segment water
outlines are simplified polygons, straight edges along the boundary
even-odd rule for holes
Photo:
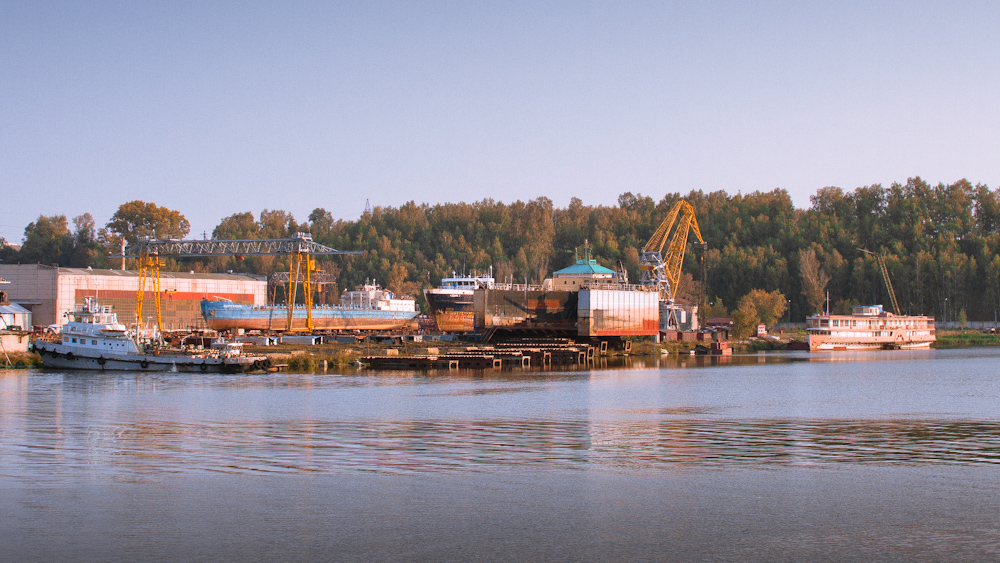
[[[9,370],[0,372],[0,561],[130,561],[138,559],[206,560],[483,561],[538,560],[915,560],[994,559],[1000,555],[1000,387],[996,348],[935,351],[751,355],[722,360],[696,357],[633,361],[624,366],[586,370],[435,373],[375,373],[234,375],[65,373]]]

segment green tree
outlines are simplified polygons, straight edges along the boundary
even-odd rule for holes
[[[75,267],[106,267],[108,263],[107,253],[98,239],[95,220],[89,212],[84,214],[74,217],[73,248],[69,261],[69,265]]]
[[[5,263],[13,263],[17,261],[18,257],[18,250],[12,246],[2,237],[0,237],[0,264]]]
[[[74,243],[73,237],[68,228],[68,223],[65,215],[55,215],[50,217],[41,216],[25,228],[25,240],[18,254],[18,260],[27,263],[33,263],[67,265],[72,255]]]

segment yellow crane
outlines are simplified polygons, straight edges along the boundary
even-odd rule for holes
[[[286,255],[290,256],[288,312],[287,330],[293,330],[292,320],[294,303],[298,284],[302,280],[307,316],[305,330],[313,331],[312,312],[313,288],[312,273],[316,271],[314,255],[360,255],[360,251],[340,251],[314,242],[310,234],[301,232],[285,239],[182,240],[158,240],[148,237],[141,238],[123,257],[137,258],[139,265],[139,284],[137,292],[137,322],[141,323],[144,297],[147,279],[151,281],[156,311],[157,330],[162,334],[160,291],[160,270],[163,265],[159,256],[169,256],[179,258],[190,258],[236,256]]]
[[[858,250],[876,257],[879,268],[889,295],[893,313],[897,315],[902,314],[899,308],[894,291],[892,286],[887,268],[885,263],[884,254],[877,254],[866,249],[859,248]]]
[[[681,272],[681,268],[686,250],[689,232],[693,230],[698,242],[704,244],[693,208],[687,201],[681,200],[672,206],[667,216],[646,244],[640,256],[640,268],[642,272],[642,285],[657,285],[664,300],[672,302],[675,297]],[[661,254],[669,238],[666,255]]]

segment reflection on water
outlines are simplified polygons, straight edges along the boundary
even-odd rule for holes
[[[8,372],[0,380],[0,447],[6,475],[131,474],[178,474],[204,472],[415,472],[488,471],[515,466],[571,470],[767,465],[816,466],[839,464],[992,464],[1000,461],[1000,420],[982,416],[1000,390],[985,386],[989,379],[969,379],[970,372],[988,378],[996,352],[954,353],[942,363],[930,352],[902,354],[809,355],[803,354],[737,356],[726,359],[693,356],[631,360],[626,369],[444,373],[404,372],[327,375],[208,376],[194,375]]]
[[[348,422],[326,421],[293,421],[278,423],[185,423],[154,421],[102,428],[88,428],[32,423],[20,444],[6,447],[5,459],[17,459],[23,471],[36,475],[74,471],[133,471],[138,473],[235,472],[338,472],[348,470],[390,472],[482,471],[499,467],[530,466],[571,469],[594,467],[641,469],[675,466],[724,466],[752,464],[924,463],[989,464],[1000,463],[1000,423],[987,421],[885,420],[752,420],[703,419],[676,416],[638,421],[598,422],[583,420],[429,420]]]
[[[630,561],[994,560],[1000,551],[1000,494],[994,465],[1000,460],[1000,378],[995,377],[1000,348],[895,353],[801,354],[650,358],[541,371],[370,372],[246,375],[65,373],[9,370],[0,373],[0,560],[35,561],[233,560]]]

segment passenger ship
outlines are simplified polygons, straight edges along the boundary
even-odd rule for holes
[[[807,319],[808,342],[810,351],[877,349],[928,348],[936,339],[933,317],[896,315],[883,311],[882,305],[854,306],[851,315],[815,315]]]

